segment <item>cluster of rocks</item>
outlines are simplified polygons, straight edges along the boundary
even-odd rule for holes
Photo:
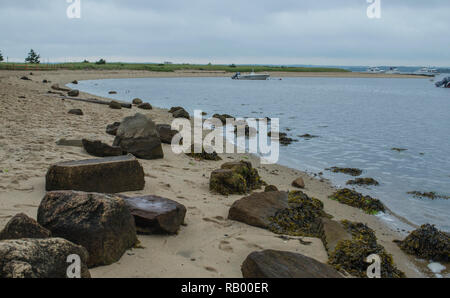
[[[355,178],[357,179],[347,181],[346,185],[350,185],[367,186],[378,186],[379,184],[379,182],[372,178]]]
[[[139,245],[137,234],[176,234],[184,223],[186,208],[177,202],[161,197],[151,196],[129,197],[113,194],[127,191],[142,190],[145,184],[143,168],[135,158],[130,156],[68,162],[54,165],[48,170],[46,181],[47,193],[39,205],[36,221],[23,214],[19,214],[12,218],[0,233],[0,277],[13,278],[66,278],[68,270],[68,256],[77,255],[82,263],[80,277],[86,278],[90,276],[88,268],[111,264],[118,261],[125,252]]]

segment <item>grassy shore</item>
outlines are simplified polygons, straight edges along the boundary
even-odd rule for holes
[[[194,64],[151,64],[129,63],[108,63],[104,64],[88,63],[71,63],[49,64],[31,64],[9,63],[0,63],[0,70],[76,70],[123,70],[167,72],[172,72],[186,70],[205,71],[238,72],[250,72],[254,70],[256,72],[350,72],[346,70],[337,68],[313,67],[297,67],[275,66],[247,65],[214,65],[210,64],[206,65]]]

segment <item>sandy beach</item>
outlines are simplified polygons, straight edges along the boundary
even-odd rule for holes
[[[295,239],[286,240],[271,232],[227,219],[230,206],[243,196],[224,196],[212,194],[209,190],[209,179],[211,172],[225,162],[248,159],[267,183],[276,186],[281,190],[292,190],[291,181],[302,176],[306,185],[305,193],[322,201],[326,212],[332,215],[335,220],[348,220],[365,223],[376,232],[379,242],[392,255],[397,266],[409,277],[422,277],[427,276],[423,269],[426,265],[403,253],[392,240],[404,238],[376,217],[369,215],[358,209],[327,199],[335,190],[329,182],[311,177],[305,173],[278,165],[260,165],[258,159],[250,155],[222,154],[223,161],[197,161],[185,155],[175,155],[169,145],[163,145],[164,159],[150,161],[140,160],[145,172],[146,185],[144,191],[124,194],[129,195],[152,194],[172,199],[187,207],[186,223],[176,236],[138,236],[143,248],[130,250],[115,264],[90,270],[93,277],[217,277],[242,278],[241,265],[250,252],[269,249],[298,252],[326,264],[328,257],[321,240],[316,238],[301,238],[312,243],[305,246]],[[173,119],[167,110],[155,108],[149,111],[133,109],[112,110],[108,106],[62,99],[48,94],[51,85],[57,82],[61,87],[74,80],[105,79],[109,78],[227,76],[231,74],[219,72],[181,72],[167,73],[132,71],[66,71],[34,72],[32,76],[27,72],[0,71],[0,229],[4,226],[11,217],[22,212],[35,219],[39,204],[45,194],[45,175],[50,165],[58,162],[92,158],[82,148],[58,146],[56,142],[61,139],[77,139],[88,138],[101,140],[111,145],[113,138],[105,133],[106,126],[138,112],[148,114],[157,124],[170,124]],[[272,77],[303,76],[326,77],[414,77],[418,76],[380,75],[353,73],[273,73]],[[77,108],[82,109],[84,116],[68,115],[68,110]],[[99,98],[89,94],[80,93],[80,98]],[[24,81],[19,78],[25,74],[32,81]],[[43,84],[43,79],[50,80],[51,84]]]

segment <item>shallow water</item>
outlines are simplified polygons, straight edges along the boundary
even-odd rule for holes
[[[333,166],[354,167],[365,170],[361,177],[372,177],[380,182],[380,186],[368,188],[357,187],[358,191],[377,197],[391,210],[415,224],[431,223],[446,231],[450,231],[450,200],[432,200],[412,197],[406,193],[410,191],[434,192],[450,196],[450,90],[437,88],[429,79],[312,78],[286,78],[282,80],[254,81],[235,81],[228,78],[146,78],[142,79],[123,79],[88,81],[80,81],[76,88],[96,95],[130,101],[138,97],[158,107],[169,108],[173,106],[182,106],[192,113],[194,109],[200,109],[210,114],[225,113],[238,117],[261,117],[280,118],[281,132],[291,128],[287,135],[300,141],[280,149],[280,164],[303,170],[321,172],[337,186],[345,186],[346,181],[353,178],[342,174],[333,174],[323,169]],[[296,137],[307,133],[320,137],[307,140]],[[391,151],[393,147],[409,149],[403,152]],[[108,95],[109,90],[116,90],[118,95]]]

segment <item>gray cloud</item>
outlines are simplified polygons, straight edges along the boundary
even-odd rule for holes
[[[82,18],[75,20],[66,18],[66,0],[30,1],[2,0],[0,4],[0,25],[2,29],[0,49],[5,56],[22,61],[31,47],[37,50],[43,58],[52,61],[78,61],[85,58],[93,60],[103,56],[108,60],[146,62],[158,62],[164,60],[182,62],[305,64],[368,65],[429,65],[448,66],[450,59],[448,30],[450,26],[450,1],[444,0],[382,0],[382,19],[374,20],[366,17],[367,0],[275,0],[169,0],[165,1],[123,0],[82,0]]]

